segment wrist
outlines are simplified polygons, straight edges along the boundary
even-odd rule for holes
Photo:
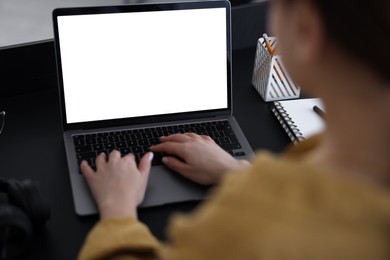
[[[244,169],[249,166],[250,166],[250,162],[246,160],[238,160],[237,158],[236,162],[232,168],[231,171],[240,171]]]
[[[105,219],[114,218],[131,217],[138,219],[137,212],[137,204],[132,202],[130,203],[127,201],[123,203],[122,203],[118,201],[116,203],[115,201],[111,203],[107,202],[100,205],[99,206],[100,217],[102,220]]]
[[[250,162],[246,160],[242,160],[234,159],[235,161],[235,163],[233,163],[227,168],[223,171],[223,174],[219,175],[217,179],[214,182],[214,184],[216,184],[220,183],[226,174],[230,174],[231,173],[240,171],[244,169],[249,166],[250,166]]]

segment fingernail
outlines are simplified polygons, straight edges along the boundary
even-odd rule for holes
[[[149,152],[149,156],[148,154],[149,158],[148,157],[149,161],[152,161],[154,156],[154,153],[153,152]]]
[[[163,157],[162,160],[163,163],[166,164],[168,163],[168,159],[165,157]]]

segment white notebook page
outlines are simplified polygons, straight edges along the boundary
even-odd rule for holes
[[[279,102],[295,124],[302,134],[304,138],[307,138],[323,131],[325,127],[325,121],[318,114],[313,111],[313,106],[317,106],[325,112],[325,108],[320,98],[309,98],[307,99],[301,99],[293,100],[279,101]]]

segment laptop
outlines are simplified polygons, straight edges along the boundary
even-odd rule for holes
[[[232,104],[230,6],[229,1],[206,1],[208,2],[160,3],[135,5],[71,8],[54,9],[53,15],[61,110],[64,142],[76,214],[81,215],[90,215],[98,212],[92,197],[79,168],[80,160],[87,160],[93,168],[96,155],[102,152],[108,153],[115,148],[123,154],[135,153],[137,160],[148,151],[148,147],[159,142],[159,136],[175,133],[193,132],[211,136],[219,145],[238,159],[251,159],[253,151],[232,114]],[[144,201],[139,207],[147,207],[185,201],[201,200],[206,197],[208,188],[192,182],[170,170],[160,162],[163,155],[155,154]]]

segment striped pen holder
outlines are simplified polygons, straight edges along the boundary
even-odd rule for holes
[[[282,62],[280,55],[271,56],[266,46],[264,38],[258,38],[256,54],[252,79],[252,84],[257,91],[266,102],[288,99],[298,98],[300,94],[300,88],[296,86],[288,74],[286,69]],[[272,47],[276,46],[276,37],[268,37],[269,41]]]

